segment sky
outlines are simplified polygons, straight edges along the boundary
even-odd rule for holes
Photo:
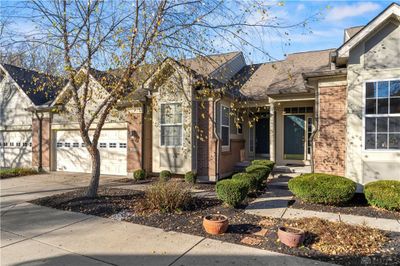
[[[283,6],[279,3],[274,9],[278,16],[282,21],[295,23],[301,21],[314,14],[321,13],[305,28],[300,28],[292,30],[286,38],[290,38],[289,45],[285,45],[286,41],[279,38],[273,34],[265,37],[265,41],[262,42],[263,49],[269,52],[274,58],[283,59],[286,54],[305,51],[334,48],[338,48],[343,43],[344,29],[356,26],[365,25],[394,1],[284,1]],[[259,57],[256,53],[255,55],[247,57],[252,61],[257,63]]]
[[[366,24],[394,1],[295,1],[273,1],[264,1],[271,6],[270,15],[286,25],[296,24],[312,17],[306,27],[295,27],[278,33],[273,30],[267,32],[263,32],[262,36],[255,37],[249,36],[247,39],[261,49],[271,55],[274,61],[284,59],[286,55],[290,53],[333,48],[339,47],[343,42],[344,29],[347,28]],[[243,52],[248,63],[260,63],[268,61],[264,54],[253,49],[243,47]],[[21,23],[16,23],[14,26],[26,32],[30,30],[30,25],[25,22]],[[219,52],[229,52],[236,49],[221,42]],[[255,22],[260,16],[260,14],[254,13],[248,18],[250,22]],[[246,1],[256,1],[254,0],[243,0]],[[1,12],[6,12],[3,8]]]

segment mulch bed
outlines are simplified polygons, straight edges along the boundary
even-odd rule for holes
[[[339,206],[332,206],[320,204],[308,203],[296,198],[295,197],[293,201],[289,202],[290,207],[292,208],[308,210],[327,212],[346,214],[365,216],[376,218],[396,219],[399,220],[400,218],[400,212],[390,211],[373,207],[368,204],[363,193],[356,193],[352,200]]]
[[[244,213],[243,206],[239,209],[228,208],[223,206],[220,201],[215,199],[195,198],[189,209],[176,213],[161,213],[157,211],[143,209],[145,198],[144,192],[138,191],[100,187],[98,198],[92,199],[85,198],[83,189],[34,200],[32,203],[44,206],[109,218],[121,215],[120,219],[134,223],[161,228],[167,231],[171,230],[215,239],[228,242],[256,247],[277,252],[345,265],[373,264],[386,265],[400,264],[400,233],[384,232],[363,227],[357,227],[345,224],[328,222],[320,219],[282,220],[270,219]],[[296,248],[288,248],[277,240],[276,229],[282,224],[299,227],[308,232],[303,246]],[[208,235],[203,229],[202,224],[203,217],[212,213],[225,215],[229,217],[230,226],[225,234],[217,236]],[[263,235],[253,235],[261,232]],[[333,248],[329,247],[332,242]]]

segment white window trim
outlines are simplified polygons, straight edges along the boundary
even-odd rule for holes
[[[372,114],[366,114],[366,85],[367,83],[376,82],[393,81],[400,80],[400,77],[396,78],[384,79],[379,79],[365,80],[363,84],[362,97],[362,139],[361,137],[362,143],[362,152],[365,153],[399,153],[400,149],[366,149],[365,145],[366,125],[366,118],[369,117],[400,117],[400,114],[376,114],[370,115]],[[390,108],[390,99],[388,103],[388,108]],[[389,94],[390,92],[390,86],[389,88]]]
[[[220,133],[221,143],[222,151],[229,151],[230,149],[230,140],[231,142],[230,133],[230,107],[225,105],[221,104],[220,113]],[[227,127],[228,129],[228,145],[223,145],[222,142],[222,127]],[[223,125],[222,121],[222,116],[224,107],[228,109],[228,117],[229,117],[228,121],[228,125]]]
[[[159,145],[160,147],[173,148],[180,148],[183,146],[184,138],[184,132],[183,123],[184,119],[183,104],[181,101],[173,101],[171,102],[164,102],[160,103],[159,108],[159,126],[160,124]],[[161,123],[162,119],[162,105],[169,105],[171,104],[180,104],[181,106],[181,123],[171,124],[163,124]],[[181,126],[181,145],[162,145],[162,134],[161,134],[163,125],[164,126]]]

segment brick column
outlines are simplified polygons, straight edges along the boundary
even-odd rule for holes
[[[51,146],[50,144],[51,140],[50,136],[51,132],[51,123],[49,115],[45,113],[42,119],[42,167],[44,171],[50,171],[50,162]],[[37,168],[39,167],[39,149],[40,151],[39,144],[39,125],[40,121],[34,114],[32,121],[32,167]]]
[[[329,173],[339,175],[345,175],[346,145],[346,90],[347,92],[345,84],[340,86],[333,86],[319,87],[319,114],[318,131],[314,140],[313,157],[314,155],[314,166],[315,172]]]
[[[217,146],[217,140],[214,135],[214,118],[213,101],[208,101],[204,103],[204,108],[199,107],[198,114],[198,127],[197,132],[193,132],[197,135],[197,157],[198,163],[197,168],[199,179],[210,181],[216,181],[216,170],[217,162],[216,158]]]
[[[132,173],[138,169],[142,169],[142,144],[143,140],[142,123],[142,119],[143,115],[142,111],[138,108],[132,112],[127,115],[128,130],[127,135],[128,133],[127,152],[127,170],[128,174]]]

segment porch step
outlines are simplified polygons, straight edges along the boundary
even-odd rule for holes
[[[244,162],[239,162],[235,164],[234,168],[234,172],[244,172],[246,167],[247,167],[251,164],[250,161],[242,161]]]
[[[311,173],[311,166],[287,166],[289,165],[283,166],[277,166],[277,164],[274,168],[274,174],[277,173],[302,173],[300,174],[307,173]]]

